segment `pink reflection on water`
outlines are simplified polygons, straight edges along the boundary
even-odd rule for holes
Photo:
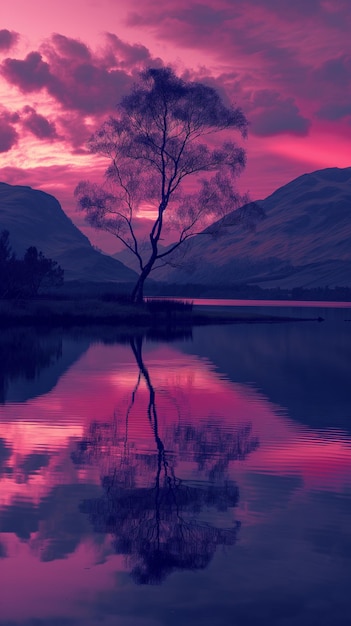
[[[1,620],[29,620],[33,618],[47,619],[52,618],[67,618],[67,615],[83,618],[89,616],[90,605],[92,598],[96,594],[113,588],[115,584],[115,571],[123,568],[123,558],[116,555],[99,563],[97,559],[97,552],[87,541],[82,543],[74,553],[70,555],[69,559],[46,562],[41,561],[34,557],[30,544],[25,544],[12,535],[6,535],[5,542],[8,558],[0,559],[0,571],[1,589],[0,593],[1,609]]]
[[[334,433],[333,437],[322,437],[312,432],[310,433],[302,433],[300,437],[296,437],[285,443],[281,442],[278,448],[268,444],[265,448],[261,448],[256,453],[254,459],[248,459],[246,466],[251,467],[256,471],[284,476],[299,475],[302,479],[305,488],[340,492],[351,484],[351,447],[350,442],[343,433]]]
[[[0,436],[12,451],[6,465],[15,473],[3,476],[1,480],[2,491],[0,501],[4,504],[21,495],[36,501],[58,481],[69,481],[74,477],[86,481],[88,472],[73,467],[69,457],[72,446],[84,436],[92,422],[110,422],[114,417],[122,423],[139,373],[132,354],[127,346],[110,346],[94,345],[49,394],[41,396],[20,405],[10,404],[0,408]],[[309,483],[313,472],[315,485],[325,486],[324,471],[320,475],[316,468],[326,466],[328,474],[334,476],[350,463],[350,450],[347,442],[337,433],[329,440],[298,426],[287,419],[265,398],[252,388],[224,380],[215,373],[207,361],[181,353],[173,346],[148,346],[145,351],[145,362],[150,372],[156,390],[160,433],[165,436],[171,425],[178,423],[204,424],[209,421],[217,421],[226,429],[233,429],[243,424],[251,424],[253,434],[259,438],[259,448],[251,453],[243,464],[245,468],[256,467],[265,472],[298,473]],[[128,440],[136,448],[142,450],[155,450],[154,436],[147,418],[148,391],[142,380],[128,421]],[[50,465],[35,473],[24,485],[13,479],[24,457],[39,450],[51,454]],[[91,480],[98,481],[97,474],[88,473]]]
[[[147,416],[149,394],[145,381],[141,380],[127,423],[126,417],[138,377],[138,370],[129,346],[92,345],[88,351],[59,381],[49,393],[22,404],[11,404],[0,407],[0,435],[10,452],[3,464],[7,471],[0,478],[0,505],[3,513],[12,505],[31,503],[36,508],[58,488],[74,485],[91,485],[101,493],[100,477],[108,474],[113,464],[123,467],[127,439],[131,461],[144,454],[144,464],[136,475],[137,485],[143,486],[155,478],[146,460],[157,452],[154,433]],[[254,388],[224,380],[206,360],[185,354],[172,345],[147,345],[144,351],[144,360],[156,391],[159,433],[181,480],[190,480],[197,476],[197,463],[180,438],[176,445],[172,439],[175,426],[181,434],[190,428],[207,432],[210,424],[218,426],[224,437],[234,436],[244,425],[250,425],[252,434],[260,443],[243,458],[228,461],[228,476],[239,485],[240,496],[239,519],[244,523],[259,523],[254,502],[247,495],[248,475],[299,476],[303,489],[339,491],[350,484],[351,450],[349,442],[342,432],[333,432],[327,436],[295,424]],[[60,527],[60,517],[66,514],[59,506],[45,519],[40,519],[39,528],[26,539],[19,539],[9,532],[0,534],[0,539],[9,557],[0,559],[1,595],[1,617],[8,620],[51,616],[84,615],[87,610],[86,599],[114,586],[113,572],[124,570],[126,565],[123,557],[112,555],[108,537],[99,545],[82,535],[79,545],[61,557],[45,563],[42,559],[49,541],[54,541]],[[75,465],[71,457],[80,441],[88,437],[94,424],[102,426],[98,433],[107,435],[100,445],[101,454],[94,465]],[[49,457],[47,464],[26,476],[23,467],[30,454],[46,453]],[[117,424],[119,436],[113,441],[111,436]],[[73,508],[78,509],[79,501],[73,501]],[[21,603],[15,602],[20,591]]]

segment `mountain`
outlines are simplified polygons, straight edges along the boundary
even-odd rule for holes
[[[257,222],[255,231],[245,230],[244,226],[235,225],[232,213],[218,222],[218,237],[213,237],[205,232],[188,241],[186,255],[179,268],[167,266],[155,271],[152,275],[152,279],[182,284],[189,283],[209,285],[241,283],[257,284],[263,287],[276,287],[289,288],[298,287],[351,286],[351,167],[346,169],[330,168],[303,175],[277,190],[264,200],[256,202],[265,212],[265,218]],[[252,203],[242,208],[243,212],[252,210]],[[128,263],[128,257],[124,255],[125,262]]]
[[[106,282],[135,282],[136,274],[119,261],[101,253],[94,249],[85,235],[75,226],[62,209],[58,201],[52,196],[42,191],[36,190],[26,186],[14,186],[4,183],[0,183],[0,230],[9,230],[11,246],[20,258],[29,246],[35,246],[48,257],[57,261],[65,271],[65,280],[72,280]]]

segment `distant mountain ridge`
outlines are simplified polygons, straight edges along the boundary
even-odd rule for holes
[[[268,288],[273,287],[289,288],[300,287],[351,286],[351,167],[343,169],[330,168],[303,175],[280,188],[264,200],[256,202],[265,212],[265,218],[259,221],[254,232],[247,230],[242,226],[233,225],[233,213],[219,221],[219,236],[214,239],[211,235],[201,234],[190,240],[184,266],[175,267],[165,266],[151,274],[154,280],[180,284],[192,283],[205,285],[242,283],[255,284]],[[119,257],[127,264],[129,259],[125,254]]]
[[[57,261],[65,271],[65,280],[71,280],[107,282],[133,282],[137,279],[135,272],[125,266],[119,261],[94,249],[87,238],[73,223],[67,216],[56,199],[51,195],[27,186],[15,186],[0,182],[0,230],[7,229],[10,233],[11,246],[18,256],[22,256],[26,249],[30,246],[35,246],[48,257]]]
[[[219,221],[218,237],[202,234],[188,241],[188,253],[178,266],[164,266],[151,274],[153,280],[178,284],[226,285],[245,283],[268,288],[277,287],[288,289],[296,287],[351,287],[351,167],[342,169],[330,168],[303,175],[280,188],[264,200],[256,202],[265,212],[265,218],[257,222],[255,233],[233,223],[233,213]],[[132,255],[125,250],[113,258],[94,249],[85,235],[72,223],[54,197],[44,192],[27,187],[0,183],[0,230],[7,229],[10,233],[12,247],[20,257],[29,246],[34,245],[47,256],[57,261],[65,269],[65,281],[134,283],[136,279]],[[250,203],[245,207],[250,210]]]

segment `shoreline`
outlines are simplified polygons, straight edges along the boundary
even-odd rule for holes
[[[210,311],[207,305],[194,305],[192,309],[184,308],[184,310],[170,307],[157,310],[150,310],[146,305],[138,307],[134,305],[112,302],[102,302],[96,299],[86,299],[84,300],[66,300],[62,301],[50,300],[32,300],[0,301],[0,328],[7,328],[11,326],[31,326],[62,327],[96,325],[109,325],[128,328],[187,328],[206,325],[243,323],[247,324],[258,323],[276,323],[310,321],[324,321],[320,316],[309,316],[273,315],[255,311],[253,306],[245,314],[241,311],[229,313],[219,306],[212,306]]]

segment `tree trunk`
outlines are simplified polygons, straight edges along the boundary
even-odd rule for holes
[[[140,274],[135,286],[132,292],[131,297],[131,301],[135,304],[140,304],[143,302],[144,284],[151,271],[153,263],[150,265],[150,261],[144,268]]]
[[[141,304],[143,301],[143,294],[144,284],[146,277],[144,279],[142,274],[141,274],[138,279],[136,284],[133,290],[131,295],[131,299],[132,303],[137,304]]]

